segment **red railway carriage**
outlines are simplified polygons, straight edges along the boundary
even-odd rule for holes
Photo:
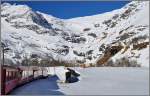
[[[18,67],[3,65],[5,66],[1,66],[1,93],[4,94],[8,94],[12,89],[16,87],[21,77],[21,71]]]
[[[33,74],[34,76],[33,71],[33,70],[31,66],[29,67],[23,66],[18,67],[20,68],[21,72],[21,77],[19,82],[17,83],[20,85],[24,84],[33,80],[34,78]]]
[[[36,79],[42,78],[47,76],[47,70],[44,69],[46,68],[34,66],[21,66],[17,67],[13,66],[4,65],[2,66],[1,67],[1,94],[3,95],[7,94],[15,88],[16,86],[24,84]]]

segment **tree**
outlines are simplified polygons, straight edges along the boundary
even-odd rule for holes
[[[28,63],[33,66],[38,66],[39,64],[38,58],[35,58],[31,59],[32,60]]]

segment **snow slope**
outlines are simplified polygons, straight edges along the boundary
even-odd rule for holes
[[[29,57],[35,54],[39,58],[53,58],[56,60],[64,60],[72,62],[88,64],[95,64],[103,57],[105,52],[108,47],[110,48],[113,46],[123,46],[123,48],[113,56],[109,59],[115,60],[123,57],[127,57],[131,59],[137,60],[140,65],[145,66],[149,66],[149,50],[148,52],[149,46],[149,1],[133,1],[120,9],[119,9],[101,14],[90,16],[81,17],[64,20],[45,14],[41,12],[36,12],[32,10],[29,6],[25,5],[11,5],[7,3],[3,3],[1,6],[2,11],[1,12],[1,23],[2,41],[5,45],[11,49],[5,54],[8,60],[12,60],[15,64],[21,62],[24,57]],[[146,44],[146,47],[139,49],[134,47],[134,45],[141,46],[145,46],[142,44]],[[134,42],[135,38],[138,41]],[[130,47],[127,50],[126,47]]]

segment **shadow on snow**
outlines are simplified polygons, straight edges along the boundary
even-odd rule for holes
[[[22,86],[17,88],[9,94],[13,95],[18,95],[16,94],[25,95],[64,95],[62,92],[58,91],[59,87],[57,84],[58,77],[55,75],[56,76],[52,76],[45,79],[42,79],[36,80],[30,83],[28,83]]]

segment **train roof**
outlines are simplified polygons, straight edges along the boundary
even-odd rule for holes
[[[8,65],[2,65],[0,66],[4,69],[13,70],[20,70],[20,68],[16,66]]]
[[[42,67],[34,66],[23,66],[9,65],[2,65],[3,68],[8,69],[12,69],[25,70],[42,70],[40,69],[45,70],[46,70],[46,67]]]
[[[18,67],[22,70],[39,70],[41,68],[37,66],[20,66]]]

